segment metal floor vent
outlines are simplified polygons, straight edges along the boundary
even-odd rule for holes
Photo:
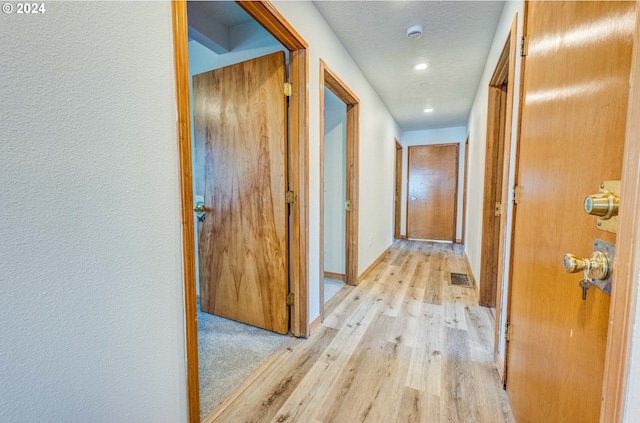
[[[451,283],[452,285],[461,286],[470,286],[469,279],[467,275],[466,274],[458,273],[451,273]]]

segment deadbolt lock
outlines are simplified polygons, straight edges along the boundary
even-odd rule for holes
[[[598,194],[590,195],[585,198],[584,203],[584,208],[585,212],[591,215],[597,216],[597,227],[606,231],[616,233],[617,229],[617,219],[620,200],[617,194],[620,192],[620,181],[605,181],[600,186],[600,190]]]

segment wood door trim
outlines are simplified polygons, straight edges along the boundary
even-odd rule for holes
[[[464,173],[463,174],[463,202],[462,225],[460,243],[463,244],[465,243],[466,229],[466,223],[467,201],[467,195],[468,173],[468,162],[469,142],[470,134],[468,134],[465,143]]]
[[[320,215],[319,282],[323,284],[325,274],[324,269],[324,91],[325,87],[334,93],[340,100],[346,104],[347,111],[346,122],[346,197],[351,203],[351,211],[346,213],[345,266],[345,283],[349,285],[358,285],[358,246],[359,194],[359,99],[351,89],[320,59],[320,82],[319,86],[320,122],[320,144],[319,148],[320,154],[320,200],[319,209]],[[324,289],[321,285],[320,294],[320,309],[321,319],[324,319]]]
[[[502,212],[500,219],[500,231],[498,250],[498,265],[496,297],[496,318],[494,344],[494,356],[503,385],[506,381],[506,357],[499,357],[499,341],[502,325],[502,294],[504,290],[504,264],[504,260],[506,240],[507,209],[513,210],[514,206],[509,200],[509,173],[511,153],[512,122],[516,55],[517,45],[517,24],[518,16],[516,13],[501,57],[507,73],[507,98],[504,143],[502,182],[502,194],[501,198]],[[513,230],[510,237],[513,238]]]
[[[186,379],[187,387],[188,417],[189,423],[196,423],[200,421],[200,410],[198,360],[197,327],[195,238],[194,231],[193,198],[191,123],[188,54],[188,29],[186,0],[181,1],[172,1],[172,22],[174,45],[174,65],[176,77],[176,93],[178,121],[179,172],[181,205],[181,220],[185,317]]]
[[[627,118],[627,122],[622,173],[621,202],[618,231],[616,245],[615,270],[612,288],[605,362],[600,422],[623,422],[626,404],[631,350],[632,333],[637,304],[637,286],[640,281],[640,225],[638,221],[640,214],[640,120]],[[627,116],[637,116],[640,111],[640,4],[636,1],[636,25],[634,37],[630,82],[629,101]]]
[[[403,148],[396,138],[394,138],[395,144],[395,164],[394,187],[394,239],[400,239],[401,234],[401,201],[402,195],[401,191],[402,185],[402,150]]]
[[[480,283],[480,305],[496,306],[496,323],[500,323],[497,311],[501,295],[500,287],[503,279],[505,231],[508,199],[508,186],[513,106],[513,90],[515,75],[515,63],[517,28],[517,14],[513,21],[506,41],[489,84],[489,103],[487,121],[487,141],[485,159],[485,178],[484,187],[482,233],[486,235],[482,237]],[[493,199],[497,197],[495,190],[498,185],[500,189],[500,201],[502,205],[502,212],[498,223],[494,217]],[[494,263],[497,265],[497,276],[495,281],[491,276]],[[498,336],[499,325],[496,325],[496,340]],[[493,172],[498,165],[500,168],[494,176]],[[504,118],[504,124],[495,124]],[[498,238],[487,234],[494,234],[498,232]],[[500,108],[505,104],[504,112]],[[494,347],[497,354],[497,342]],[[497,242],[498,251],[494,250]],[[498,102],[500,107],[495,107]]]
[[[308,48],[308,44],[269,1],[237,1],[236,3],[254,19],[259,23],[282,44],[290,51],[302,50]]]
[[[290,186],[297,194],[298,199],[291,209],[290,253],[290,289],[297,299],[290,311],[290,331],[294,336],[309,337],[308,306],[308,270],[309,205],[308,108],[308,65],[307,44],[269,1],[262,0],[237,3],[290,51],[290,79],[293,85],[293,93],[289,100],[289,158]],[[190,423],[200,422],[198,364],[196,290],[193,202],[192,155],[191,147],[189,75],[188,60],[188,29],[186,0],[173,0],[172,5],[172,22],[174,45],[174,60],[176,79],[176,97],[178,117],[179,176],[180,182],[184,296],[185,306],[185,336],[187,367],[187,382],[188,418]]]

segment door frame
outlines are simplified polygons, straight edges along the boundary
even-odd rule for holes
[[[483,203],[482,236],[479,303],[483,306],[496,307],[496,323],[499,323],[498,305],[501,300],[501,288],[504,272],[504,256],[505,230],[509,195],[508,182],[509,176],[515,70],[516,52],[517,14],[513,22],[488,87],[487,133]],[[495,202],[499,197],[501,205],[500,219],[495,219]],[[498,269],[495,279],[491,276],[494,266]]]
[[[396,138],[394,138],[395,144],[395,176],[394,187],[395,191],[394,196],[394,239],[401,239],[401,221],[402,177],[402,165],[403,147]]]
[[[308,168],[308,68],[307,43],[269,1],[237,1],[240,6],[290,51],[289,66],[289,78],[293,89],[289,101],[289,155],[288,160],[289,186],[297,195],[297,200],[291,207],[289,239],[290,245],[289,267],[290,289],[296,299],[289,312],[290,331],[293,335],[305,337],[309,335],[308,309],[308,239],[309,235],[308,220],[309,207],[308,190],[309,185]],[[198,364],[197,323],[193,199],[192,159],[188,54],[188,28],[186,0],[173,0],[172,7],[173,47],[176,82],[177,120],[180,189],[185,319],[186,377],[187,387],[188,417],[189,423],[198,423],[200,419]]]
[[[466,229],[467,196],[468,172],[469,147],[470,134],[467,134],[467,137],[465,143],[464,169],[463,176],[463,199],[462,220],[461,237],[458,243],[463,244],[465,243]]]
[[[324,61],[320,58],[320,91],[319,95],[320,111],[320,144],[319,148],[320,154],[320,179],[320,202],[319,206],[320,222],[320,246],[319,250],[320,288],[320,308],[321,320],[324,320],[324,183],[324,91],[325,87],[335,94],[346,106],[346,199],[351,202],[350,209],[346,214],[345,241],[345,284],[350,285],[358,285],[358,234],[359,210],[359,99],[351,89],[330,69]]]
[[[623,159],[621,197],[614,269],[611,298],[603,383],[600,423],[623,421],[626,406],[634,323],[636,314],[638,286],[640,278],[640,120],[627,118],[627,123]],[[636,25],[634,37],[627,116],[638,116],[640,112],[640,2],[636,1]]]
[[[456,150],[455,173],[454,207],[453,232],[451,240],[452,245],[456,241],[458,209],[458,193],[459,179],[460,143],[442,143],[440,144],[428,144],[407,146],[407,179],[406,183],[407,187],[406,195],[405,220],[406,239],[411,239],[409,236],[409,209],[411,165],[411,155],[410,153],[412,148],[417,147],[432,147],[455,146]],[[439,240],[433,240],[437,242]]]

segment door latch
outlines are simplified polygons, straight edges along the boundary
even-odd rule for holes
[[[564,270],[570,273],[576,273],[583,272],[584,278],[580,281],[580,285],[583,290],[583,299],[585,299],[586,291],[589,286],[594,286],[611,296],[611,288],[615,250],[615,245],[598,239],[594,243],[593,252],[590,258],[582,258],[569,253],[564,256],[563,264]]]
[[[195,208],[194,206],[194,211],[196,214],[197,220],[202,223],[205,219],[206,208],[205,207],[204,202],[197,202]]]

